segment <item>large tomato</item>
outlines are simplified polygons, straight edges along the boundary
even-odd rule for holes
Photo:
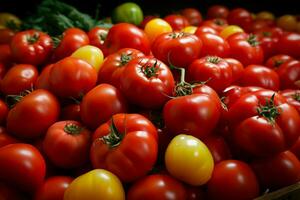
[[[280,87],[282,90],[285,89],[300,89],[300,61],[296,60],[290,60],[281,65],[280,66],[277,70],[276,72],[278,73],[280,80]]]
[[[45,89],[51,91],[50,83],[49,82],[49,78],[50,72],[52,68],[54,65],[55,64],[50,64],[46,66],[42,69],[42,70],[37,79],[34,86],[35,86],[35,89]]]
[[[34,146],[27,144],[20,143],[18,144],[11,144],[0,148],[0,163],[1,167],[0,174],[0,180],[6,183],[9,183],[18,187],[20,190],[31,193],[35,192],[42,184],[44,180],[46,169],[46,165],[44,160],[42,156],[38,150]]]
[[[187,18],[185,16],[177,14],[178,15],[174,14],[170,14],[165,17],[164,18],[165,21],[169,23],[174,31],[178,31],[188,26],[189,26],[189,22]]]
[[[104,45],[104,42],[107,36],[109,29],[100,27],[95,26],[97,27],[92,28],[88,33],[88,36],[90,41],[90,45],[96,46],[96,47],[100,48],[105,56],[107,55],[107,51]]]
[[[299,59],[300,57],[299,49],[300,47],[300,34],[292,32],[293,33],[286,32],[288,33],[284,33],[280,38],[279,36],[278,46],[277,44],[278,49],[277,49],[279,53],[286,54]]]
[[[294,59],[290,56],[285,54],[277,54],[279,55],[275,55],[271,57],[265,62],[265,66],[272,69],[276,70],[283,64],[291,60],[292,60]]]
[[[1,99],[0,100],[0,125],[3,125],[5,123],[9,110],[9,109],[6,103]]]
[[[221,33],[225,27],[226,28],[228,25],[228,23],[226,19],[220,18],[216,18],[214,19],[202,21],[204,22],[200,25],[203,26],[207,26],[213,28],[217,33]]]
[[[120,178],[124,182],[131,182],[146,175],[152,168],[156,162],[158,150],[157,135],[156,129],[151,122],[141,115],[137,114],[117,114],[111,117],[113,118],[97,128],[93,136],[93,141],[90,153],[91,161],[94,168],[103,168],[109,170]]]
[[[186,199],[186,191],[184,185],[180,182],[170,176],[166,175],[156,174],[152,174],[154,175],[149,175],[136,182],[130,187],[127,195],[127,199],[130,200],[153,200],[151,199],[160,200],[182,200]]]
[[[195,26],[199,26],[202,21],[202,16],[199,10],[198,10],[194,8],[186,8],[180,11],[181,15],[182,15],[187,18],[188,21],[190,25]]]
[[[8,132],[13,134],[18,137],[28,139],[35,138],[44,134],[48,127],[52,125],[55,121],[56,122],[59,116],[59,112],[60,108],[59,103],[55,96],[46,90],[38,89],[23,97],[18,99],[19,101],[15,105],[9,112],[7,118],[7,124],[6,122]]]
[[[169,96],[172,96],[175,84],[175,82],[171,70],[164,63],[159,60],[155,58],[142,57],[133,60],[128,63],[125,69],[124,69],[120,78],[120,87],[123,92],[127,98],[130,102],[141,107],[148,108],[160,108],[169,100]]]
[[[298,111],[300,115],[300,90],[296,90],[288,89],[286,90],[280,91],[280,94],[285,97],[288,103],[293,106],[298,110]]]
[[[207,18],[211,19],[216,18],[222,18],[226,19],[229,13],[229,9],[226,7],[222,5],[212,5],[214,6],[210,6],[207,11]]]
[[[2,63],[5,67],[7,66],[11,66],[14,61],[12,54],[12,52],[10,46],[7,44],[2,44],[4,45],[0,45],[0,63]]]
[[[11,41],[15,34],[15,32],[13,30],[6,28],[2,29],[0,29],[0,44],[10,44]]]
[[[18,32],[13,38],[10,44],[13,56],[17,62],[26,64],[39,65],[43,63],[48,59],[52,52],[53,47],[53,43],[51,38],[48,34],[35,30],[25,30],[27,31]]]
[[[241,76],[244,70],[244,67],[242,63],[236,59],[232,58],[225,58],[225,60],[230,66],[232,70],[232,83],[235,83]]]
[[[236,8],[232,10],[231,10],[228,15],[227,19],[229,24],[237,25],[243,28],[244,30],[249,31],[251,27],[253,19],[251,13],[245,9],[241,8]]]
[[[4,127],[0,127],[0,148],[7,145],[15,143],[19,143],[20,142],[9,134],[7,132],[5,128]]]
[[[160,35],[153,41],[152,46],[152,52],[155,57],[163,62],[168,65],[172,65],[178,67],[187,67],[191,62],[199,57],[202,47],[202,43],[200,39],[196,36],[192,34],[181,32],[173,32],[169,33],[165,33]]]
[[[241,161],[235,160],[228,160],[218,163],[215,167],[212,176],[208,184],[208,194],[211,200],[220,200],[218,199],[226,200],[233,200],[231,199],[240,200],[251,200],[259,196],[259,185],[256,177],[254,173],[250,167],[245,163]]]
[[[82,122],[89,128],[94,129],[111,118],[111,116],[117,113],[127,112],[127,104],[126,100],[122,94],[118,89],[111,85],[107,84],[100,84],[88,92],[83,98],[80,106]]]
[[[88,158],[90,143],[91,134],[89,130],[83,127],[78,121],[60,121],[53,124],[49,127],[46,133],[43,143],[43,149],[45,153],[51,162],[57,166],[63,168],[73,168],[83,166],[87,162]]]
[[[8,184],[0,183],[0,199],[3,200],[26,200],[27,196],[22,193],[14,187],[13,186]]]

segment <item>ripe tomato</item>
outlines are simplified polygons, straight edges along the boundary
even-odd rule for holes
[[[265,29],[266,30],[256,31],[255,33],[259,42],[261,47],[262,47],[264,54],[264,58],[267,59],[271,57],[272,56],[277,54],[277,50],[276,47],[278,44],[279,37],[273,36],[272,32]]]
[[[276,72],[278,73],[280,80],[280,87],[282,90],[285,89],[300,89],[300,61],[296,60],[290,60],[281,65],[280,66],[277,70]]]
[[[155,58],[142,57],[130,61],[124,69],[120,78],[120,87],[123,92],[127,98],[129,102],[144,108],[161,108],[169,100],[169,96],[172,96],[175,84],[175,82],[171,71],[164,63],[159,60]]]
[[[49,82],[49,78],[50,72],[54,64],[50,64],[48,65],[42,69],[42,70],[35,83],[35,89],[44,89],[50,91],[51,91],[51,87]]]
[[[6,67],[11,66],[14,61],[11,50],[10,46],[7,44],[3,44],[5,45],[0,45],[0,63],[1,63]]]
[[[76,58],[71,57],[67,57],[54,64],[49,73],[49,82],[51,90],[58,96],[64,98],[72,97],[77,98],[82,96],[90,90],[96,85],[97,79],[97,73],[96,69],[91,66],[90,64],[83,60]]]
[[[266,61],[265,66],[272,69],[276,71],[281,65],[291,60],[293,60],[293,58],[291,56],[283,54],[277,54],[279,55],[275,55],[271,57]]]
[[[24,91],[24,90],[28,90],[33,89],[34,84],[38,77],[38,71],[35,66],[28,64],[18,64],[9,69],[0,83],[1,88],[0,86],[2,92],[7,95],[17,95]]]
[[[197,26],[199,26],[202,21],[202,16],[198,9],[192,8],[186,8],[182,10],[181,9],[180,14],[187,18],[188,21],[190,25]]]
[[[300,115],[300,90],[296,90],[288,89],[286,90],[280,91],[279,93],[286,98],[287,102],[291,105],[294,106],[298,111]]]
[[[253,20],[250,12],[245,9],[241,8],[236,8],[232,10],[231,10],[228,15],[227,19],[229,24],[236,25],[237,25],[243,28],[244,30],[249,31],[250,28]]]
[[[8,184],[0,183],[0,199],[3,200],[26,200],[26,198],[24,194],[23,194],[15,188],[12,186]]]
[[[204,33],[209,33],[217,35],[218,34],[216,30],[211,27],[207,26],[200,26],[200,28],[199,26],[194,34],[196,35],[200,35]]]
[[[76,103],[69,104],[64,106],[65,107],[62,107],[61,113],[61,117],[59,117],[63,120],[70,120],[81,121],[80,110],[80,102]]]
[[[78,177],[74,180],[71,183],[64,193],[64,200],[80,200],[84,199],[93,200],[105,199],[106,200],[125,200],[125,192],[122,185],[121,181],[112,173],[103,169],[95,169],[84,174]]]
[[[291,32],[296,30],[297,20],[295,16],[291,15],[283,15],[278,18],[276,22],[277,26],[281,28],[286,31],[290,31]]]
[[[218,163],[215,167],[212,176],[208,184],[208,196],[213,200],[220,200],[218,199],[226,200],[230,200],[234,199],[239,200],[251,200],[259,196],[259,185],[256,177],[250,166],[245,163],[241,161],[235,160],[228,160]]]
[[[104,56],[108,56],[106,55],[108,54],[106,48],[104,46],[104,42],[107,36],[109,29],[101,27],[97,27],[97,26],[93,28],[88,32],[89,42],[90,40],[90,45],[92,45],[99,48],[103,52]]]
[[[155,40],[156,37],[164,33],[170,32],[174,31],[173,30],[170,24],[166,21],[160,18],[156,18],[149,20],[145,25],[145,26],[144,30],[149,39],[151,43]]]
[[[172,65],[178,67],[187,67],[191,62],[199,57],[202,47],[202,43],[200,39],[195,35],[182,32],[173,32],[171,33],[165,33],[160,35],[156,38],[152,44],[152,52],[155,57],[163,62],[168,65]]]
[[[51,38],[48,34],[35,30],[27,30],[25,31],[19,32],[13,37],[11,42],[10,44],[13,56],[17,62],[26,64],[39,65],[43,63],[48,59],[52,52],[53,47],[53,43]]]
[[[241,27],[234,25],[230,25],[226,27],[220,32],[220,36],[225,39],[226,39],[230,36],[236,33],[243,33],[244,31]]]
[[[3,44],[10,44],[11,41],[15,34],[15,32],[13,30],[6,28],[2,29],[0,29],[0,45]]]
[[[59,116],[59,112],[60,108],[59,103],[55,96],[46,90],[38,89],[23,97],[19,99],[13,108],[8,113],[6,126],[9,133],[11,133],[18,137],[26,139],[31,139],[43,135],[49,126],[56,122]]]
[[[157,174],[152,174],[154,175],[149,175],[139,180],[132,185],[129,189],[129,190],[127,194],[127,199],[130,200],[138,200],[142,199],[145,200],[153,200],[151,199],[160,200],[166,200],[164,199],[173,200],[181,200],[186,199],[186,191],[182,183],[171,177],[172,176]]]
[[[143,20],[139,26],[141,29],[145,29],[145,25],[151,20],[158,17],[159,16],[153,15],[146,15]]]
[[[229,160],[231,157],[231,155],[229,147],[223,137],[222,137],[218,135],[211,135],[203,140],[204,144],[208,147],[213,157],[215,165],[216,164],[224,160]]]
[[[0,99],[0,125],[3,125],[5,123],[9,110],[8,106],[6,104],[3,100]]]
[[[83,166],[87,162],[88,158],[90,143],[91,134],[89,130],[83,127],[79,122],[75,121],[68,120],[66,121],[60,121],[53,124],[49,127],[46,133],[43,143],[43,149],[45,153],[51,162],[57,166],[63,168],[73,168]]]
[[[6,73],[6,68],[3,63],[0,62],[0,80],[2,80]]]
[[[8,134],[5,128],[0,126],[0,148],[7,145],[15,143],[19,143],[19,141],[11,136],[12,135]]]
[[[214,19],[202,21],[204,22],[200,25],[203,26],[207,26],[212,28],[216,30],[218,34],[219,33],[222,32],[224,29],[225,28],[228,26],[227,20],[225,19],[220,18],[216,18]]]
[[[80,106],[81,116],[82,121],[88,128],[94,129],[111,118],[114,114],[118,113],[127,112],[127,103],[121,92],[113,86],[108,84],[100,84],[88,92],[83,98]]]
[[[93,141],[90,153],[91,161],[94,168],[102,168],[110,171],[119,177],[122,182],[131,182],[146,175],[152,168],[156,162],[158,150],[157,137],[157,131],[153,124],[143,116],[138,114],[117,114],[111,117],[113,118],[97,128],[93,136]]]
[[[144,17],[143,16],[143,12],[139,5],[133,2],[125,2],[115,8],[114,9],[112,13],[112,22],[116,24],[119,23],[124,22],[136,25],[139,26],[142,21]]]
[[[290,151],[298,158],[299,161],[300,157],[300,137],[299,137],[296,142],[289,150]]]
[[[108,34],[104,43],[104,45],[107,49],[109,54],[113,53],[123,48],[131,48],[136,49],[141,51],[145,54],[148,55],[150,52],[150,43],[148,38],[144,31],[135,26],[136,25],[125,23],[120,23],[115,25],[109,30]]]
[[[299,47],[300,49],[300,33],[293,33],[286,32],[288,33],[284,33],[279,39],[277,47],[278,52],[282,54],[286,54],[295,58],[300,58]]]
[[[207,11],[207,18],[210,19],[218,18],[222,18],[226,19],[229,13],[229,9],[225,6],[221,5],[212,5],[214,6],[210,6]]]
[[[169,173],[174,177],[184,182],[194,186],[204,185],[211,177],[213,171],[214,165],[214,161],[212,156],[209,150],[206,145],[197,138],[189,135],[180,134],[174,137],[169,144],[166,150],[165,155],[165,165]]]
[[[54,176],[49,178],[43,183],[43,184],[36,192],[34,196],[34,200],[63,200],[64,198],[64,193],[65,191],[73,180],[73,178],[66,176]]]
[[[19,189],[26,192],[32,193],[36,191],[42,184],[44,180],[46,169],[46,165],[44,160],[42,156],[38,150],[34,146],[27,144],[19,143],[17,144],[11,144],[0,148],[0,163],[1,167],[0,174],[0,180],[5,183],[9,183],[15,186]]]
[[[225,61],[228,63],[232,70],[232,83],[235,83],[241,76],[244,70],[244,68],[243,64],[239,61],[233,58],[225,58]]]
[[[145,55],[140,51],[135,49],[127,48],[123,48],[125,49],[121,49],[115,53],[111,54],[105,58],[105,59],[98,73],[98,82],[101,83],[108,83],[120,89],[120,78],[125,68],[130,61],[136,58],[142,57]]]
[[[188,20],[185,16],[176,14],[171,14],[164,17],[164,20],[169,23],[174,31],[178,31],[190,25]]]
[[[199,27],[193,26],[188,26],[186,27],[182,29],[181,28],[181,32],[190,33],[190,34],[194,34],[198,28]]]

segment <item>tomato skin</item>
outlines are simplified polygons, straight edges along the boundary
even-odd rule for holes
[[[46,165],[44,159],[38,150],[34,146],[27,144],[17,143],[19,144],[11,144],[0,148],[0,165],[1,163],[0,180],[5,182],[10,183],[16,186],[23,191],[27,192],[32,193],[37,190],[39,186],[43,183],[45,175],[46,169]]]
[[[115,24],[122,22],[130,23],[139,26],[142,21],[144,17],[143,15],[143,11],[142,10],[138,4],[131,2],[126,2],[118,6],[113,10],[112,15],[112,22]]]
[[[293,58],[291,56],[283,54],[278,54],[276,55],[275,55],[271,57],[265,62],[265,66],[272,69],[276,70],[283,64],[291,60],[293,60]]]
[[[3,63],[0,62],[0,80],[2,80],[6,73],[6,68]]]
[[[24,194],[23,194],[15,188],[12,186],[7,184],[1,183],[0,184],[0,199],[3,200],[25,200],[26,198]]]
[[[169,15],[167,15],[164,19],[165,21],[169,23],[174,31],[178,31],[190,25],[188,19],[185,17],[181,15],[171,14]]]
[[[215,19],[206,20],[202,22],[201,26],[207,26],[212,28],[216,30],[217,32],[218,33],[219,33],[225,28],[228,26],[228,23],[226,19],[219,18],[215,18]]]
[[[288,103],[296,108],[299,114],[300,114],[300,90],[297,90],[287,89],[285,90],[279,92],[279,93],[286,98],[286,99]]]
[[[110,119],[114,114],[119,113],[127,112],[127,104],[126,100],[118,89],[111,85],[107,84],[100,84],[95,87],[86,94],[83,98],[80,106],[82,123],[88,127],[92,129],[96,129],[100,125]]]
[[[48,127],[58,120],[60,109],[59,103],[55,96],[46,90],[38,89],[27,95],[10,110],[7,117],[7,121],[6,125],[8,132],[13,134],[18,137],[26,139],[30,139],[35,138],[44,134]]]
[[[55,64],[50,64],[43,68],[43,69],[39,75],[35,83],[35,89],[44,89],[50,91],[51,91],[51,87],[49,82],[49,78],[50,72],[52,68],[54,65]]]
[[[259,185],[256,177],[250,166],[245,163],[241,161],[235,160],[227,160],[221,162],[216,165],[213,172],[212,177],[208,183],[208,196],[213,200],[221,199],[226,200],[230,200],[234,199],[239,200],[250,200],[255,198],[259,196]]]
[[[127,195],[127,199],[130,200],[138,200],[142,199],[146,200],[150,200],[154,199],[159,200],[179,200],[186,199],[186,192],[184,186],[178,181],[172,177],[167,175],[157,174],[152,174],[154,175],[149,175],[134,183],[130,188]]]
[[[3,44],[10,44],[11,41],[15,34],[16,33],[12,30],[7,28],[3,29],[0,29],[0,45]]]
[[[243,64],[239,61],[233,58],[224,58],[227,63],[228,63],[232,70],[232,83],[235,83],[241,76],[244,70],[244,68]]]
[[[104,43],[104,45],[108,50],[108,54],[114,53],[120,49],[125,48],[131,48],[139,50],[145,54],[147,56],[150,52],[150,42],[145,33],[145,32],[134,25],[126,23],[120,23],[115,25],[109,30],[108,34]]]
[[[125,69],[124,69],[120,78],[120,87],[123,92],[127,98],[129,102],[144,108],[161,108],[169,100],[169,96],[172,96],[175,85],[175,82],[171,70],[164,63],[159,60],[155,58],[142,57],[133,60],[128,63]]]
[[[76,98],[86,93],[90,90],[96,85],[97,79],[97,73],[96,69],[86,62],[80,59],[71,57],[67,57],[54,64],[49,73],[49,83],[52,91],[58,96],[64,98],[72,97]]]
[[[216,164],[224,160],[228,160],[231,159],[231,155],[229,147],[223,137],[222,137],[218,135],[211,135],[203,140],[203,141],[210,151],[213,157],[214,161],[215,165]]]
[[[248,31],[250,28],[253,20],[252,19],[251,13],[246,10],[247,9],[240,8],[236,8],[232,10],[231,10],[228,15],[227,19],[229,24],[237,25],[241,27],[245,30]]]
[[[280,86],[281,90],[288,89],[300,89],[300,66],[300,61],[296,60],[290,60],[281,65],[280,66],[277,70],[276,72],[277,72],[280,79]]]
[[[188,21],[190,25],[197,26],[199,26],[202,21],[202,16],[198,9],[192,8],[186,8],[180,11],[181,15],[182,15],[187,18]]]
[[[291,32],[292,33],[284,33],[279,39],[277,47],[278,52],[282,54],[286,54],[295,58],[300,58],[300,54],[298,50],[299,50],[300,46],[300,35],[299,33],[295,33]]]
[[[199,57],[202,47],[202,43],[200,39],[195,35],[182,32],[174,32],[170,33],[165,33],[160,35],[156,38],[152,44],[152,52],[155,57],[163,62],[168,65],[172,65],[178,67],[182,67],[186,68],[191,62]]]
[[[140,51],[135,49],[129,48],[123,48],[125,49],[121,49],[115,53],[111,54],[105,58],[105,59],[98,73],[98,82],[101,83],[107,83],[112,85],[120,89],[120,79],[123,72],[128,63],[132,60],[136,58],[142,57],[145,55]]]
[[[9,110],[8,106],[6,105],[4,101],[0,99],[0,125],[3,125],[6,121],[6,120]]]
[[[38,77],[38,71],[35,66],[28,64],[18,64],[9,69],[0,83],[1,89],[2,92],[7,95],[17,95],[21,93],[23,91],[32,89],[34,84]]]
[[[200,35],[204,33],[209,33],[217,35],[218,33],[215,29],[209,26],[201,25],[203,26],[199,26],[194,34],[196,35]]]
[[[185,199],[190,200],[205,200],[206,198],[205,199],[206,195],[205,197],[206,194],[201,187],[186,186],[187,198]]]
[[[226,19],[229,13],[229,9],[225,6],[221,5],[214,5],[210,7],[209,7],[207,11],[207,18],[209,19],[218,18],[222,18]]]
[[[150,20],[149,20],[145,26],[144,30],[146,34],[149,39],[151,44],[152,44],[156,37],[164,33],[172,32],[173,30],[170,24],[166,21],[160,18],[154,18]]]
[[[278,74],[273,70],[266,67],[262,65],[250,65],[246,67],[245,66],[244,71],[243,71],[239,80],[239,83],[243,86],[256,86],[271,90],[278,91],[280,87],[280,82]]]
[[[7,132],[5,128],[1,126],[0,129],[0,148],[7,145],[15,143],[19,143],[20,142],[9,134]]]
[[[78,28],[68,28],[63,32],[61,41],[60,41],[59,45],[55,48],[52,59],[55,61],[57,61],[69,56],[76,50],[81,47],[89,44],[89,38],[87,34],[82,30]]]
[[[14,58],[13,58],[11,49],[9,45],[7,44],[2,44],[4,45],[0,45],[0,53],[1,51],[0,58],[0,63],[4,63],[2,64],[6,67],[11,66],[14,61]]]
[[[89,40],[90,42],[89,44],[97,47],[100,48],[104,55],[105,57],[108,54],[106,49],[104,45],[104,42],[107,36],[109,29],[100,27],[93,27],[88,33]]]
[[[73,180],[73,178],[66,176],[55,176],[48,178],[43,184],[37,191],[35,194],[34,199],[35,200],[63,200],[65,191]]]
[[[63,120],[70,120],[81,121],[80,110],[80,103],[71,103],[73,104],[69,104],[63,107],[62,106],[61,114],[60,118]]]
[[[255,172],[259,180],[260,184],[263,188],[278,189],[287,186],[292,185],[300,180],[300,163],[296,156],[290,151],[285,151],[272,157],[260,159],[253,161],[251,165]]]
[[[238,60],[245,66],[252,64],[262,64],[264,57],[262,48],[258,45],[257,45],[255,36],[252,36],[245,33],[236,33],[232,35],[231,35],[227,38],[230,48],[230,52],[229,56]]]

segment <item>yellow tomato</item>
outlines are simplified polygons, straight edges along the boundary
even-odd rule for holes
[[[199,186],[205,184],[211,177],[213,170],[214,166],[214,162],[211,153],[205,144],[195,137],[190,135],[181,134],[174,137],[169,144],[166,150],[165,155],[165,164],[168,171],[171,175],[180,180],[191,185],[195,186]]]
[[[88,45],[81,47],[76,50],[71,56],[72,57],[78,58],[84,60],[94,67],[96,70],[98,72],[103,61],[104,57],[102,51],[98,48],[94,46]]]
[[[186,27],[181,30],[182,32],[194,34],[196,31],[198,27],[194,26],[188,26]]]
[[[170,24],[164,20],[160,18],[155,18],[151,20],[145,25],[145,26],[144,30],[151,42],[159,35],[163,33],[170,32],[172,32],[172,28]]]
[[[20,19],[16,16],[14,14],[8,13],[0,13],[0,27],[4,27],[5,28],[7,23],[11,21],[13,21],[16,25],[20,25],[21,23]]]
[[[283,30],[290,31],[294,31],[296,28],[297,24],[297,20],[295,16],[291,15],[284,15],[280,17],[277,20],[277,26],[283,29]]]
[[[230,25],[226,27],[221,31],[220,36],[224,38],[225,39],[229,37],[231,35],[238,32],[244,32],[244,31],[241,27],[234,25]]]
[[[275,18],[274,14],[268,11],[262,11],[258,13],[257,12],[256,19],[265,20],[274,20]]]
[[[125,200],[125,193],[122,184],[117,176],[106,170],[102,169],[95,169],[78,177],[74,180],[72,182],[67,189],[64,194],[64,200]]]

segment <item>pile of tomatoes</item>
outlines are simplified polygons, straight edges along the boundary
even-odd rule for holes
[[[300,37],[297,16],[286,15],[276,19],[272,13],[262,12],[255,15],[243,8],[229,9],[224,6],[216,5],[209,8],[205,18],[196,8],[187,8],[164,17],[142,15],[138,5],[129,3],[115,9],[112,19],[114,23],[111,28],[96,27],[87,32],[75,27],[66,29],[62,35],[54,38],[39,30],[14,31],[1,25],[0,36],[0,199],[71,200],[95,199],[116,200],[130,200],[151,199],[162,200],[223,199],[249,200],[264,194],[300,181],[300,81]],[[136,15],[126,15],[125,8],[135,8]],[[9,18],[16,21],[14,16]]]

